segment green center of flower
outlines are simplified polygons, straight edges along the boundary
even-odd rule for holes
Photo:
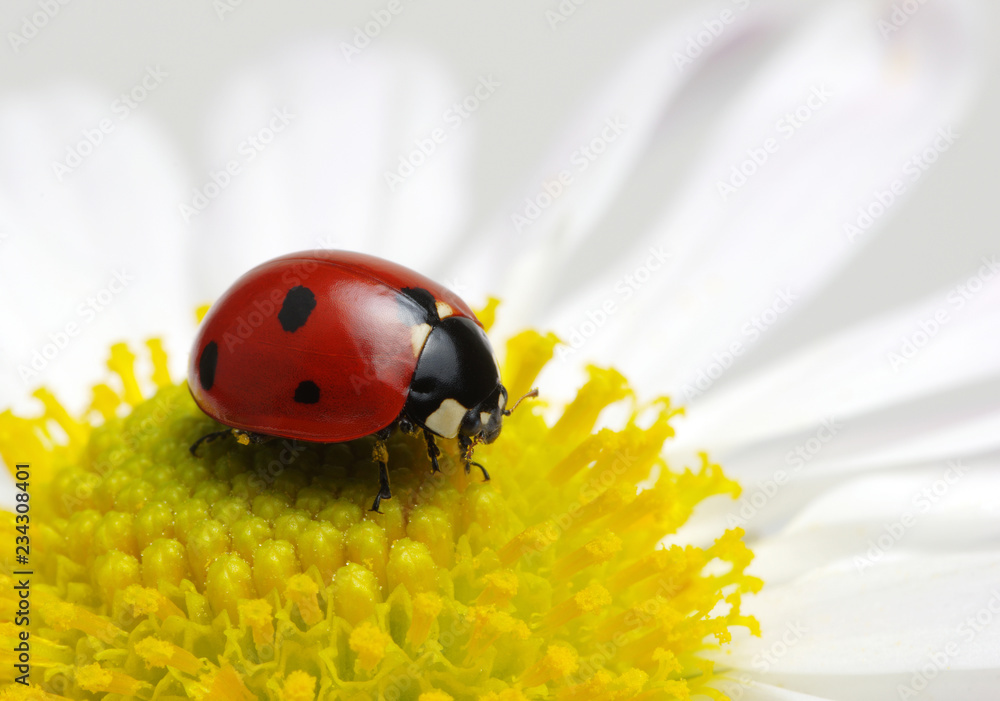
[[[422,440],[399,434],[388,442],[393,495],[378,514],[367,511],[377,481],[370,439],[326,446],[279,440],[248,448],[221,440],[192,457],[187,449],[196,438],[219,427],[197,409],[184,386],[171,384],[159,342],[149,342],[157,393],[143,401],[129,349],[115,345],[109,365],[120,378],[119,388],[97,385],[89,418],[75,420],[44,389],[36,393],[46,412],[33,420],[0,413],[0,453],[8,465],[31,463],[33,688],[12,684],[5,693],[14,698],[87,697],[109,693],[147,698],[268,699],[504,699],[685,699],[695,691],[721,697],[707,686],[713,666],[698,654],[730,639],[730,626],[758,627],[740,612],[741,594],[759,589],[760,581],[743,573],[752,557],[738,529],[725,532],[708,548],[657,545],[687,520],[696,504],[711,495],[739,491],[705,455],[694,469],[674,470],[659,457],[677,411],[666,399],[636,407],[623,429],[593,431],[599,412],[612,403],[634,400],[621,374],[589,367],[589,379],[553,426],[526,405],[507,420],[501,440],[476,452],[494,479],[487,483],[465,472],[454,446],[442,441],[441,473],[432,473]],[[552,354],[556,338],[527,332],[510,341],[504,375],[513,397],[526,391]],[[2,659],[7,659],[18,635],[11,576],[0,575]],[[15,515],[4,513],[0,525],[6,543],[14,543]],[[0,681],[13,682],[12,664],[3,662]]]

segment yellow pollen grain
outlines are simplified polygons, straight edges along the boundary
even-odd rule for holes
[[[289,578],[285,591],[285,596],[296,604],[303,619],[309,625],[313,625],[322,619],[323,614],[319,607],[318,598],[319,588],[315,581],[306,574],[298,574]]]
[[[268,602],[262,599],[249,599],[238,602],[238,614],[240,624],[249,627],[252,631],[254,642],[259,645],[269,643],[273,640],[275,632],[272,607]]]
[[[479,606],[494,605],[506,605],[512,597],[517,594],[519,581],[516,573],[508,569],[487,574],[484,578],[486,585],[476,601]]]
[[[524,621],[518,619],[503,611],[497,611],[491,607],[472,606],[466,611],[466,618],[473,624],[473,632],[467,645],[465,663],[469,664],[481,655],[489,647],[496,643],[501,636],[509,634],[515,639],[525,639],[530,636],[530,631]]]
[[[77,684],[84,690],[96,693],[109,693],[127,695],[134,695],[146,685],[142,682],[117,670],[105,670],[98,664],[94,663],[77,669],[75,675]]]
[[[200,672],[202,665],[200,660],[191,653],[169,642],[152,637],[148,637],[135,644],[134,650],[144,661],[148,668],[164,667],[169,666],[194,676]]]
[[[281,697],[282,701],[312,701],[315,697],[316,678],[304,671],[300,670],[295,670],[287,675],[283,684]]]
[[[574,595],[567,600],[551,609],[545,618],[544,623],[550,629],[555,629],[584,614],[597,612],[612,603],[613,599],[606,589],[598,583],[594,583]]]
[[[358,665],[367,672],[371,672],[383,658],[387,647],[391,642],[391,638],[372,623],[366,622],[352,630],[349,639],[349,647],[358,655]]]
[[[132,585],[126,588],[123,593],[123,599],[125,604],[131,607],[134,615],[141,616],[153,614],[163,619],[173,615],[184,617],[183,611],[157,590],[151,589],[136,585]]]
[[[558,696],[559,701],[590,701],[611,698],[614,675],[605,670],[598,670],[591,678],[584,682],[561,690]]]
[[[577,652],[571,648],[563,645],[551,645],[541,660],[525,672],[518,681],[524,688],[529,688],[550,682],[555,680],[559,680],[575,672],[579,665]]]
[[[46,622],[56,630],[78,630],[110,644],[119,644],[126,634],[109,620],[77,605],[57,601],[51,594],[39,592],[35,597],[42,615]]]
[[[612,603],[612,598],[607,589],[599,584],[593,584],[577,594],[573,597],[574,601],[581,612],[591,612],[596,611]]]

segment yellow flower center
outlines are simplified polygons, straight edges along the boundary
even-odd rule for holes
[[[0,679],[7,687],[0,698],[91,698],[109,693],[144,698],[247,699],[405,699],[414,701],[552,699],[685,699],[695,692],[724,698],[708,686],[713,668],[699,653],[729,640],[731,626],[758,627],[740,612],[741,595],[761,585],[743,572],[751,558],[738,529],[726,532],[708,548],[657,545],[686,521],[697,503],[714,494],[738,495],[738,486],[704,455],[695,469],[673,469],[659,455],[678,411],[665,399],[638,407],[623,377],[615,371],[589,367],[589,379],[555,424],[547,426],[539,410],[523,407],[507,420],[501,439],[476,453],[494,478],[488,483],[465,473],[455,446],[442,444],[441,473],[432,473],[422,440],[398,434],[388,444],[394,496],[379,515],[366,510],[378,485],[369,438],[345,444],[313,445],[280,440],[254,447],[218,440],[193,457],[187,449],[196,438],[219,427],[195,407],[184,384],[171,384],[161,345],[148,342],[156,393],[144,401],[128,347],[113,346],[109,365],[120,381],[95,387],[92,410],[82,418],[72,418],[47,390],[36,391],[45,413],[33,419],[0,413],[0,453],[7,465],[29,464],[31,623],[16,622],[15,566],[0,576]],[[526,331],[508,343],[505,372],[511,396],[521,396],[553,353],[556,338]],[[593,430],[603,408],[621,401],[632,402],[633,416],[621,430]],[[11,652],[25,629],[31,632],[31,686],[23,686]],[[16,514],[3,513],[0,524],[4,544],[18,536]],[[651,487],[637,488],[653,471],[659,473]]]

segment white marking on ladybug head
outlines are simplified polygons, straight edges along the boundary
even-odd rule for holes
[[[446,303],[441,301],[437,301],[436,306],[437,312],[440,319],[444,319],[449,317],[453,315],[454,311],[451,306]]]
[[[453,438],[457,436],[464,417],[468,409],[452,398],[446,398],[440,405],[424,422],[425,426],[437,435],[446,438]]]
[[[427,338],[431,330],[431,325],[424,323],[411,327],[411,344],[413,351],[415,357],[419,358]]]
[[[480,421],[483,426],[485,426],[489,424],[491,417],[491,412],[480,412]]]

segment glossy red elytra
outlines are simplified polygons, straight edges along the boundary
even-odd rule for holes
[[[374,460],[379,464],[380,489],[371,509],[377,511],[381,500],[390,498],[385,440],[395,428],[424,435],[433,468],[438,470],[436,437],[458,438],[466,471],[474,464],[490,479],[484,468],[471,460],[476,443],[491,443],[499,436],[508,399],[491,346],[479,320],[464,301],[448,289],[407,268],[372,256],[344,251],[315,250],[291,254],[261,264],[238,279],[211,308],[197,334],[189,365],[189,389],[201,410],[232,429],[205,435],[190,447],[194,454],[201,442],[232,433],[244,445],[279,437],[324,443],[341,442],[375,434]]]

